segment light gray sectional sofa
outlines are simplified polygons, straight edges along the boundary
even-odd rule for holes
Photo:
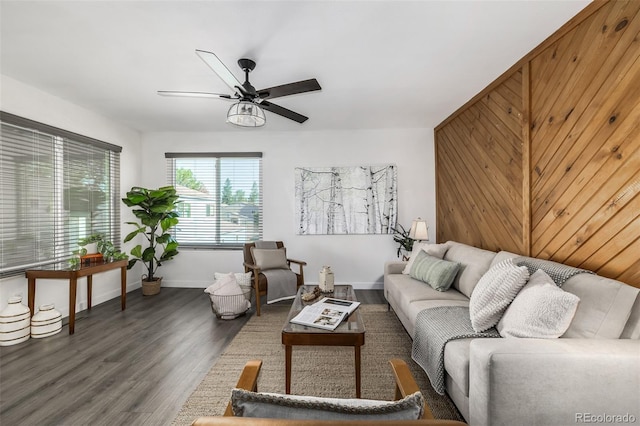
[[[444,356],[446,391],[470,425],[573,425],[581,423],[640,423],[640,289],[593,274],[582,273],[568,279],[561,289],[579,296],[580,302],[568,330],[559,339],[503,338],[454,339],[446,344]],[[423,309],[439,306],[467,306],[475,286],[484,273],[500,261],[519,256],[508,252],[497,253],[450,241],[443,259],[460,263],[461,267],[450,289],[444,292],[438,291],[402,272],[407,262],[394,261],[384,264],[384,292],[386,299],[412,338],[415,332],[416,317]]]

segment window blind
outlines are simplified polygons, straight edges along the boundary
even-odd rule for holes
[[[0,112],[0,223],[0,276],[22,274],[26,269],[68,259],[78,247],[77,241],[92,234],[102,233],[119,248],[120,244],[119,155],[120,147],[10,114]]]
[[[167,174],[170,184],[175,186],[181,202],[178,212],[180,221],[174,232],[175,236],[181,247],[202,248],[241,248],[245,242],[262,239],[262,176],[261,163],[262,153],[254,152],[246,153],[166,153],[167,165]]]

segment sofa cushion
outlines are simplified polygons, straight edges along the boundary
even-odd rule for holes
[[[448,240],[447,244],[449,247],[443,259],[460,263],[460,269],[453,283],[453,287],[468,297],[470,297],[476,284],[485,272],[489,269],[491,262],[497,253],[490,251]]]
[[[413,338],[415,334],[415,326],[418,313],[425,309],[444,306],[468,306],[469,300],[455,289],[451,289],[446,292],[440,294],[446,294],[451,297],[447,299],[417,300],[408,304],[408,307],[403,310],[404,313],[410,321],[409,327],[405,327],[410,336]]]
[[[555,284],[553,279],[540,268],[530,276],[529,281],[521,290],[507,309],[497,325],[497,329],[501,336],[506,337],[531,338],[558,338],[566,332],[576,311],[579,301],[577,296],[568,292],[564,291]]]
[[[418,300],[461,300],[468,303],[468,298],[457,291],[453,289],[443,292],[435,290],[421,281],[414,279],[407,275],[399,274],[394,274],[386,277],[385,292],[385,296],[390,299],[397,301],[396,309],[406,311],[411,303]]]
[[[469,395],[469,371],[470,349],[470,344],[473,339],[469,338],[470,339],[459,339],[450,341],[445,345],[444,362],[445,369],[457,386],[464,394],[467,398]]]
[[[441,244],[430,244],[426,242],[414,242],[413,248],[408,261],[402,273],[405,274],[409,274],[414,261],[415,261],[417,254],[423,251],[430,255],[442,260],[449,246],[445,243]]]
[[[474,289],[470,299],[469,310],[473,329],[477,332],[482,332],[496,325],[509,305],[514,299],[518,293],[526,283],[529,277],[529,273],[526,267],[514,265],[513,259],[508,259],[493,266],[482,276]]]
[[[437,291],[445,291],[449,289],[459,269],[459,263],[447,261],[428,255],[425,250],[421,250],[416,256],[410,271],[410,276],[426,283]]]
[[[619,338],[624,330],[640,290],[618,281],[593,274],[578,274],[567,280],[562,289],[579,297],[580,302],[573,320],[567,331],[562,337],[575,338],[591,338],[614,339]]]

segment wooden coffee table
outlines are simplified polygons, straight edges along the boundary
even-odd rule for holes
[[[333,346],[353,346],[355,353],[356,398],[361,398],[361,347],[365,342],[365,328],[360,312],[360,308],[357,309],[333,331],[290,323],[290,319],[294,317],[307,305],[319,301],[322,296],[310,302],[304,302],[301,298],[301,293],[311,291],[314,286],[301,286],[299,289],[282,330],[282,342],[285,346],[286,391],[289,395],[291,388],[292,349],[294,345]],[[327,297],[357,301],[352,285],[336,285],[333,293],[326,294]]]

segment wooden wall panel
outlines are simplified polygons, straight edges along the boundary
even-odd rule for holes
[[[452,239],[492,250],[502,249],[581,266],[640,288],[640,1],[596,1],[436,128],[437,241]]]
[[[523,108],[522,89],[522,72],[519,70],[460,114],[445,127],[436,132],[437,146],[437,207],[438,213],[437,240],[451,239],[491,250],[523,251],[522,229],[523,225],[522,204],[522,112]]]

